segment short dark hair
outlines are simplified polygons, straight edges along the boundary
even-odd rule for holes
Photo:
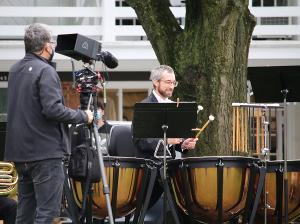
[[[103,110],[104,110],[105,107],[103,102],[100,100],[98,100],[97,103],[97,107]]]
[[[44,46],[47,42],[51,42],[51,34],[46,25],[45,24],[35,23],[30,25],[26,28],[24,37],[25,51],[27,53],[32,53],[37,52],[42,50]]]

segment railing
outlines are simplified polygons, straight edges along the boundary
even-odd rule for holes
[[[259,19],[269,17],[274,18],[285,17],[289,18],[289,23],[285,25],[263,25],[257,24],[253,32],[253,36],[283,36],[281,37],[295,35],[294,39],[299,39],[300,33],[300,6],[295,6],[291,7],[287,6],[273,7],[249,7],[251,13],[256,17],[259,22]]]
[[[116,19],[125,18],[137,18],[133,9],[129,7],[116,7],[114,0],[102,0],[100,6],[90,7],[72,7],[58,6],[45,7],[29,6],[25,7],[15,6],[10,6],[0,7],[0,40],[21,39],[23,38],[25,28],[29,23],[39,21],[46,23],[50,21],[52,31],[54,36],[66,33],[80,33],[84,35],[90,36],[102,41],[113,42],[123,39],[119,37],[131,37],[141,41],[145,40],[145,33],[143,29],[140,25],[116,25]],[[293,36],[293,39],[300,39],[300,6],[268,7],[251,7],[251,1],[249,1],[249,9],[258,19],[264,17],[286,17],[293,18],[293,23],[286,25],[257,25],[254,30],[253,36]],[[177,18],[184,18],[185,14],[185,7],[171,7],[172,11]],[[10,21],[11,22],[4,24],[4,21]]]

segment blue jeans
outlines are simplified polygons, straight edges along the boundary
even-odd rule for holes
[[[25,163],[16,163],[15,165],[19,176],[18,187],[18,200],[16,224],[51,224],[54,218],[59,217],[64,180],[64,175],[62,159],[50,159]]]

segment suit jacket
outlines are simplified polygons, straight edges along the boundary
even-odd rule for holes
[[[154,153],[160,138],[133,138],[133,141],[135,145],[139,152],[140,157],[152,159],[154,158]],[[185,153],[186,150],[182,151],[181,146],[181,144],[176,144],[178,145],[173,145],[169,147],[169,149],[173,158],[175,158],[175,150],[180,152]],[[141,101],[141,103],[158,103],[158,101],[152,92],[148,97]],[[161,152],[163,152],[163,144],[161,144],[159,150]]]

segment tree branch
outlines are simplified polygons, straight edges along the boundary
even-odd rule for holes
[[[190,30],[193,26],[193,25],[201,23],[201,16],[204,14],[202,13],[201,12],[203,7],[202,6],[202,1],[196,0],[186,0],[186,8],[185,25],[185,30]]]
[[[173,51],[173,44],[175,43],[176,37],[183,31],[169,8],[169,0],[125,0],[135,11],[145,31],[148,38],[152,45],[158,59],[160,63],[166,64],[170,64],[173,60],[174,54],[170,53]]]

